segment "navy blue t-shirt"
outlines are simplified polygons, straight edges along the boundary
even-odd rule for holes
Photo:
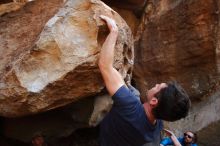
[[[139,99],[139,97],[134,94],[130,89],[125,86],[121,86],[113,96],[114,103],[112,108],[111,110],[103,120],[100,125],[100,145],[103,146],[141,146],[147,142],[150,142],[154,140],[160,133],[163,127],[162,121],[161,120],[157,120],[156,124],[152,125],[149,121],[147,117],[142,104]]]

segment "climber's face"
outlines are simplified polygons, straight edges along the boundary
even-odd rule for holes
[[[166,83],[159,83],[161,84],[156,84],[154,87],[149,90],[148,90],[147,95],[147,99],[149,102],[152,98],[156,98],[156,96],[160,91],[162,89],[168,86],[167,85]]]

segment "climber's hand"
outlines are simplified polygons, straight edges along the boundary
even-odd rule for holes
[[[111,18],[103,15],[100,15],[100,18],[104,20],[107,24],[108,27],[111,33],[112,32],[118,33],[118,28],[114,19]]]

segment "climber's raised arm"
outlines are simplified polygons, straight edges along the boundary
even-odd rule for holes
[[[107,89],[110,95],[112,96],[121,86],[125,84],[122,77],[118,71],[113,67],[114,55],[115,46],[118,34],[118,28],[115,21],[112,19],[106,16],[101,15],[100,18],[104,20],[107,24],[108,28],[109,28],[110,32],[107,37],[103,44],[101,49],[99,62],[98,64],[103,78]]]

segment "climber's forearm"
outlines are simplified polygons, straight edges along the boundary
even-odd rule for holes
[[[114,53],[116,40],[118,35],[118,32],[116,31],[111,31],[107,37],[101,49],[99,62],[99,66],[102,68],[109,68],[113,67],[114,57]]]
[[[114,54],[115,46],[118,34],[118,28],[114,20],[108,17],[104,16],[101,17],[101,18],[106,21],[107,24],[110,31],[110,32],[105,41],[101,49],[99,62],[98,64],[104,81],[107,89],[109,93],[111,96],[115,94],[115,93],[124,83],[123,79],[119,72],[113,67],[114,58]]]

